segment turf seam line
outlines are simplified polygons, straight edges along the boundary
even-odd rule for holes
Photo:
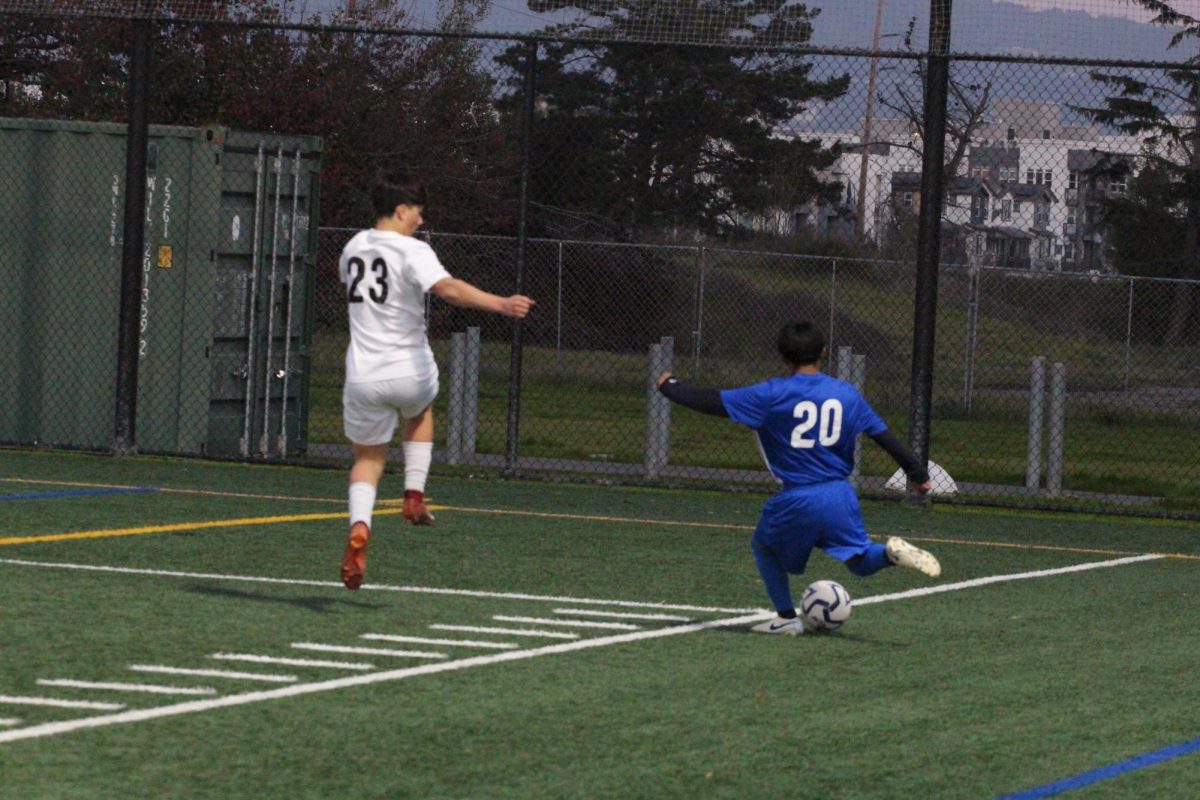
[[[327,652],[366,655],[378,655],[382,656],[427,659],[446,659],[448,654],[422,651],[414,651],[335,645],[305,642],[298,642],[290,644],[293,648],[318,652]]]
[[[31,705],[64,708],[105,710],[115,710],[125,708],[124,704],[118,703],[83,701],[64,700],[53,698],[25,696],[14,696],[0,695],[0,704]]]
[[[217,689],[209,687],[179,687],[145,684],[133,684],[113,682],[98,682],[67,679],[37,679],[36,683],[41,686],[70,688],[89,689],[171,695],[217,695]]]
[[[605,622],[519,616],[496,615],[491,618],[500,622],[512,622],[565,627],[580,627],[592,629],[627,630],[638,630],[641,626],[629,623]]]
[[[296,675],[251,673],[227,670],[182,668],[159,665],[132,664],[127,667],[131,671],[148,673],[182,675],[198,677],[212,677],[233,680],[245,680],[275,683],[291,683],[296,682],[300,679]]]

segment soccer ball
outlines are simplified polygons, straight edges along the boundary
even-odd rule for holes
[[[817,630],[833,630],[839,628],[850,617],[852,605],[850,597],[842,585],[831,580],[820,580],[809,585],[805,590],[801,599],[800,610],[809,626]]]

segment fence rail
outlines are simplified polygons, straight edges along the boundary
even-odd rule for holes
[[[540,303],[520,329],[431,301],[428,324],[448,379],[439,407],[446,464],[743,487],[767,479],[744,432],[655,404],[646,384],[651,358],[702,384],[733,387],[776,372],[770,339],[782,320],[804,316],[822,324],[830,341],[830,372],[858,375],[875,407],[944,469],[962,497],[1200,515],[1194,428],[1200,408],[1200,162],[1194,158],[1200,69],[1168,46],[1173,27],[1137,28],[1135,3],[1121,19],[1094,14],[1038,54],[986,56],[977,33],[1041,35],[1046,15],[959,5],[954,21],[956,49],[923,48],[928,18],[949,21],[950,2],[934,0],[909,28],[897,4],[832,4],[820,14],[739,21],[736,4],[671,0],[656,21],[628,16],[648,4],[597,4],[589,37],[575,25],[493,33],[462,4],[443,4],[448,16],[418,20],[393,2],[332,4],[167,2],[143,4],[0,0],[0,215],[0,288],[10,313],[0,319],[0,367],[17,378],[0,389],[0,441],[247,458],[310,458],[343,452],[339,410],[345,308],[333,265],[351,229],[371,224],[370,183],[377,170],[397,162],[429,178],[431,243],[455,274],[501,293],[520,285]],[[884,492],[894,465],[868,445],[858,468],[864,490]],[[1100,29],[1125,31],[1136,52],[1079,44]],[[1050,371],[1035,415],[1033,365],[1040,357]],[[932,72],[946,85],[930,95]]]

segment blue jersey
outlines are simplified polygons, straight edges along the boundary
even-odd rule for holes
[[[862,433],[877,435],[888,427],[853,386],[823,373],[782,376],[744,388],[721,391],[721,400],[731,419],[756,431],[765,460],[770,470],[787,488],[846,479],[852,471],[856,438]]]

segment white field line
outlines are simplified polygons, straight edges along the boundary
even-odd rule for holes
[[[13,726],[19,724],[22,720],[19,718],[0,718],[0,726]]]
[[[0,704],[26,705],[78,709],[115,710],[125,708],[125,704],[101,702],[62,700],[51,698],[20,696],[8,696],[0,695]]]
[[[312,651],[397,657],[432,659],[447,659],[447,654],[419,651],[411,651],[323,644],[317,643],[300,642],[290,644],[293,648]]]
[[[373,664],[361,662],[351,662],[275,657],[253,654],[219,653],[209,655],[212,659],[292,666],[341,669],[361,671],[367,671],[377,669]]]
[[[702,613],[729,614],[744,614],[760,611],[755,608],[708,607],[650,602],[556,596],[429,587],[364,584],[359,591],[381,591],[473,597],[493,599],[510,599],[569,604],[594,605],[635,608],[645,608]],[[285,585],[324,587],[345,590],[341,581],[324,581],[210,573],[200,573],[56,562],[43,562],[18,559],[0,559],[0,564],[35,567],[90,571],[119,574],[131,574],[152,576]]]
[[[46,723],[10,731],[0,731],[0,743],[49,736],[78,730],[206,711],[213,709],[377,683],[575,651],[623,643],[683,634],[709,629],[754,623],[771,617],[774,612],[759,610],[754,613],[735,617],[548,645],[543,647],[505,652],[304,684],[297,684],[274,689],[187,702],[154,708],[132,710],[80,719]],[[961,582],[956,588],[965,588],[1008,580],[1012,581],[1117,566],[1162,558],[1156,554],[1056,569],[1006,575]],[[907,592],[864,599],[871,602],[883,602],[887,599],[906,599],[920,594]],[[923,594],[934,594],[939,587],[930,587]]]
[[[95,682],[64,679],[37,679],[36,684],[43,686],[105,690],[170,695],[190,695],[197,696],[217,694],[217,690],[209,687],[177,687],[157,685],[123,683],[115,682]]]
[[[487,642],[438,638],[431,638],[395,635],[366,633],[359,637],[363,639],[401,643],[430,644],[441,646],[447,646],[470,647],[482,649],[511,650],[519,648],[518,644],[511,643]]]
[[[593,621],[517,616],[496,615],[491,618],[501,622],[509,622],[568,627],[580,627],[596,629],[625,630],[639,630],[640,626],[626,623],[606,622],[597,622]]]
[[[1158,554],[1148,554],[1097,562],[1093,562],[1066,567],[1002,575],[998,575],[947,584],[941,584],[894,593],[872,596],[852,601],[854,606],[901,600],[1007,582],[1032,579],[1097,569],[1114,567],[1141,562],[1162,559],[1166,557]]]
[[[651,621],[664,621],[687,622],[694,621],[689,617],[676,615],[597,611],[582,609],[555,608],[552,613],[559,614],[603,618],[644,620]]]
[[[439,624],[431,624],[427,626],[432,630],[437,630],[455,632],[478,633],[558,639],[570,640],[579,638],[579,634],[564,632],[496,627],[485,627]]]
[[[156,665],[129,665],[128,669],[138,672],[206,677],[236,680],[244,680],[275,683],[293,683],[299,680],[298,676],[292,675],[252,673],[225,670],[181,668]]]
[[[509,651],[368,674],[352,676],[312,683],[305,683],[261,691],[187,702],[78,719],[46,723],[10,731],[0,731],[0,743],[55,735],[88,728],[94,728],[207,711],[222,708],[397,680],[570,652],[648,639],[659,638],[721,627],[741,625],[763,620],[773,613],[759,611],[754,614],[652,630],[619,634],[548,645],[538,648]]]

